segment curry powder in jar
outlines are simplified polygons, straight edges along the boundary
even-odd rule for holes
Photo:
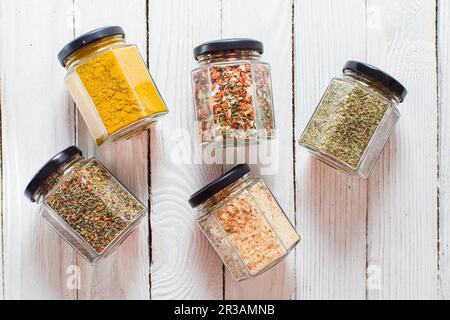
[[[114,26],[100,28],[84,34],[67,44],[60,52],[58,56],[61,63],[68,71],[65,81],[67,86],[83,117],[97,145],[100,146],[107,142],[127,139],[154,125],[160,116],[166,114],[168,110],[136,46],[125,43],[125,33],[121,27]]]

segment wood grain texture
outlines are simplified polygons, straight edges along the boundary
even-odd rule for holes
[[[81,267],[81,287],[78,297],[82,299],[148,299],[150,295],[149,278],[149,262],[148,221],[143,221],[139,228],[108,258],[98,263],[95,268],[79,258],[78,263]],[[109,145],[97,149],[80,114],[78,113],[78,144],[88,156],[94,156],[99,160],[128,188],[146,205],[148,201],[148,169],[147,158],[148,148],[147,133],[143,133],[127,141]],[[74,12],[75,34],[78,35],[101,26],[116,25],[122,26],[126,33],[127,43],[136,44],[145,61],[147,44],[146,0],[113,1],[107,0],[98,1],[74,0]]]
[[[450,132],[447,127],[450,122],[450,36],[449,27],[450,29],[450,2],[445,1],[438,1],[438,27],[437,31],[438,35],[438,64],[439,89],[438,94],[439,98],[438,111],[440,111],[439,132],[440,139],[438,147],[440,151],[439,156],[439,241],[439,297],[442,299],[450,299],[450,237],[448,233],[450,229],[450,158],[449,154],[450,146]]]
[[[23,196],[23,191],[29,180],[42,165],[53,155],[74,142],[74,113],[63,83],[64,71],[56,60],[57,47],[72,36],[72,29],[68,21],[72,8],[72,0],[62,1],[58,0],[41,2],[29,1],[1,1],[0,8],[2,18],[0,40],[2,44],[1,62],[2,95],[3,139],[7,142],[3,147],[4,199],[3,207],[4,269],[4,299],[70,299],[76,297],[76,291],[68,289],[66,285],[66,268],[75,262],[75,252],[38,216],[38,206],[32,203]]]
[[[450,121],[450,3],[446,0],[259,0],[109,0],[48,0],[44,1],[4,0],[0,2],[0,19],[1,191],[2,227],[0,231],[0,299],[322,299],[450,299],[450,132],[448,128]],[[192,218],[187,200],[191,194],[232,165],[197,163],[198,159],[211,160],[211,155],[201,155],[193,131],[193,109],[190,72],[196,65],[191,49],[199,43],[223,37],[251,37],[262,40],[265,46],[264,60],[271,64],[278,136],[277,145],[271,145],[271,168],[263,159],[251,168],[260,173],[292,220],[296,222],[302,241],[288,259],[260,277],[240,283],[234,282]],[[120,25],[125,29],[128,43],[136,43],[145,60],[149,51],[150,70],[171,112],[149,134],[145,133],[126,142],[97,149],[63,82],[65,71],[55,58],[59,49],[73,37],[91,29],[107,25]],[[96,156],[146,204],[151,202],[151,216],[114,254],[93,269],[38,217],[38,207],[23,196],[23,190],[31,177],[51,156],[76,142],[88,156]],[[349,177],[316,160],[296,143],[331,78],[340,75],[343,64],[350,59],[366,61],[385,70],[403,82],[410,92],[400,108],[401,119],[368,180]],[[72,265],[81,266],[80,290],[67,287],[67,268]]]
[[[297,261],[298,282],[297,287],[297,299],[365,299],[366,236],[367,182],[357,178],[353,178],[340,173],[315,159],[305,150],[298,146],[297,141],[301,134],[332,77],[341,76],[344,62],[351,59],[365,60],[366,45],[365,30],[365,1],[353,0],[337,1],[329,0],[317,1],[295,1],[295,104],[297,225],[303,240],[298,250]]]
[[[437,143],[437,94],[435,34],[435,1],[424,0],[408,1],[368,0],[367,57],[368,62],[388,72],[402,81],[409,91],[404,103],[400,105],[401,118],[373,171],[369,180],[368,229],[368,266],[374,265],[381,270],[380,288],[368,289],[368,299],[428,299],[437,297]]]
[[[198,143],[195,136],[191,135],[194,123],[194,114],[191,90],[190,72],[196,65],[192,51],[199,43],[220,37],[220,8],[218,0],[161,1],[153,0],[149,3],[150,45],[150,69],[158,87],[169,108],[170,114],[160,122],[152,133],[151,172],[152,208],[151,217],[152,239],[152,256],[151,281],[152,299],[222,299],[223,266],[207,240],[198,228],[191,214],[192,210],[187,201],[190,195],[221,173],[221,165],[194,165],[189,158],[192,154],[192,146]]]
[[[223,0],[222,5],[222,38],[243,37],[254,38],[263,42],[264,46],[264,53],[261,59],[271,65],[273,95],[278,139],[268,145],[262,144],[255,146],[251,146],[249,152],[253,154],[258,154],[258,164],[252,162],[252,172],[257,175],[261,174],[263,178],[293,223],[295,223],[294,200],[293,163],[293,142],[292,85],[292,0],[272,1],[253,0],[244,2],[236,0]],[[257,278],[238,283],[234,281],[228,272],[226,272],[225,285],[225,299],[295,299],[295,252],[292,252],[283,262]],[[244,152],[241,147],[237,152]]]
[[[3,157],[2,159],[3,151],[2,128],[2,95],[1,72],[0,74],[0,282],[1,280],[0,287],[0,300],[4,300],[4,278],[3,265],[4,261],[3,256],[3,243],[4,245],[3,236],[3,187],[4,189],[3,182]],[[0,17],[0,67],[1,69],[2,54],[3,50],[2,49],[1,32],[2,22],[1,14]]]
[[[1,280],[0,287],[0,300],[4,299],[4,286],[3,257],[3,200],[3,161],[2,157],[3,151],[2,134],[1,121],[2,123],[1,110],[1,100],[2,102],[1,93],[1,87],[2,89],[1,81],[0,77],[0,282]],[[1,51],[2,53],[1,44],[1,40],[0,43],[0,62],[1,60]],[[1,21],[0,22],[1,27]],[[0,19],[1,20],[1,16]]]

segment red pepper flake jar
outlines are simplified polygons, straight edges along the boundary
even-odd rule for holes
[[[236,142],[257,142],[261,139],[275,138],[275,127],[270,70],[270,65],[260,60],[263,50],[263,44],[259,41],[251,39],[233,38],[206,42],[194,48],[194,56],[200,66],[192,71],[192,79],[197,129],[201,144],[217,143],[227,145],[232,145]]]
[[[43,166],[31,180],[25,190],[25,196],[40,205],[40,214],[58,234],[85,258],[92,263],[107,256],[124,241],[129,234],[135,229],[146,213],[146,207],[138,200],[99,162],[92,158],[86,160],[82,155],[82,151],[73,145],[58,153]]]
[[[266,271],[284,259],[294,248],[299,241],[300,237],[271,192],[260,177],[251,176],[249,165],[241,164],[236,166],[191,196],[189,200],[190,205],[197,209],[195,217],[200,228],[213,246],[234,279],[238,281],[254,277]]]

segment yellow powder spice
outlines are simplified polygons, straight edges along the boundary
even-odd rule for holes
[[[149,116],[167,112],[167,109],[155,85],[152,80],[144,63],[136,47],[132,46],[110,50],[103,54],[75,67],[75,71],[92,101],[103,123],[108,134],[112,134],[123,128]]]

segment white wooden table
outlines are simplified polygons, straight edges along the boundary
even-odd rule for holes
[[[256,298],[279,299],[407,299],[450,298],[450,31],[450,4],[447,0],[115,0],[0,0],[0,26],[2,181],[0,296],[5,299],[92,299],[96,298],[147,299],[237,299]],[[240,283],[233,281],[193,221],[187,199],[191,193],[220,174],[226,166],[180,163],[173,155],[172,133],[178,128],[191,130],[194,116],[190,86],[190,71],[195,65],[192,52],[194,46],[204,41],[227,37],[253,37],[265,42],[264,60],[271,63],[279,140],[277,152],[272,155],[279,165],[275,173],[263,176],[303,238],[296,251],[278,266],[258,278]],[[74,36],[103,25],[122,25],[129,41],[138,45],[170,109],[170,114],[151,131],[124,143],[97,150],[63,83],[64,71],[56,59],[57,51]],[[37,207],[23,197],[23,190],[30,177],[51,155],[72,144],[78,144],[88,156],[96,156],[150,207],[150,218],[114,254],[93,269],[85,262],[38,217]],[[366,61],[387,71],[402,81],[409,90],[405,103],[400,106],[401,119],[368,181],[348,177],[311,158],[296,142],[331,77],[340,75],[344,62],[350,59]]]

